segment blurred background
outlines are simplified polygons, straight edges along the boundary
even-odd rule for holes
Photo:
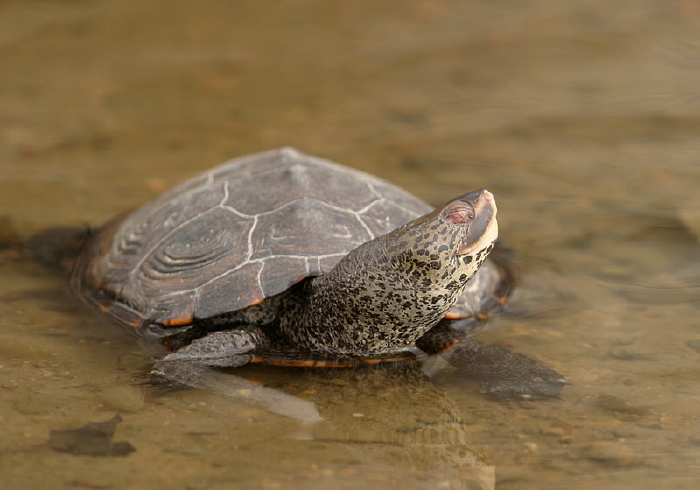
[[[0,1],[0,236],[24,236],[47,226],[102,223],[121,210],[136,207],[180,181],[236,156],[287,145],[384,177],[436,206],[457,194],[483,186],[493,191],[498,201],[501,235],[516,251],[524,282],[509,311],[479,337],[549,363],[573,382],[558,400],[496,403],[447,371],[428,382],[419,375],[380,371],[330,373],[252,369],[241,371],[246,377],[315,402],[326,421],[313,429],[241,401],[194,391],[154,395],[132,381],[148,356],[131,341],[95,318],[64,292],[63,280],[8,249],[0,253],[0,445],[3,480],[7,488],[163,488],[353,488],[401,483],[409,488],[695,488],[700,477],[700,37],[700,4],[694,0],[553,1],[549,0],[355,1],[101,1]],[[111,419],[115,412],[123,414],[116,438],[129,441],[137,451],[117,460],[54,451],[48,432]]]

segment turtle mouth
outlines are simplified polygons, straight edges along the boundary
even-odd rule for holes
[[[462,256],[475,254],[487,248],[495,242],[498,236],[497,209],[494,197],[492,193],[485,189],[480,189],[459,198],[468,203],[473,207],[475,216],[470,224],[462,246],[458,251],[458,255]]]

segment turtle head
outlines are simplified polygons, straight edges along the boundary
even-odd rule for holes
[[[408,275],[410,279],[427,289],[460,289],[476,272],[491,250],[498,235],[498,227],[496,218],[497,210],[493,194],[484,188],[453,199],[440,208],[413,221],[395,231],[396,236],[392,237],[392,245],[388,245],[388,254],[394,258]]]
[[[446,224],[448,236],[452,232],[456,237],[452,251],[456,257],[475,257],[481,254],[485,257],[488,252],[498,236],[498,226],[496,218],[497,210],[493,194],[485,189],[479,189],[451,201],[444,206],[441,211],[441,217]]]

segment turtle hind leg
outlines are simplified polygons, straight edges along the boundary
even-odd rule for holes
[[[257,352],[269,347],[269,341],[266,335],[258,326],[243,326],[239,328],[212,332],[200,338],[195,339],[190,343],[165,356],[154,364],[151,374],[177,386],[199,387],[203,375],[208,372],[209,368],[220,367],[238,367],[249,363]]]
[[[562,375],[549,367],[524,355],[512,352],[500,347],[486,344],[467,335],[456,347],[444,355],[448,362],[457,369],[461,375],[479,382],[482,391],[497,399],[518,398],[542,398],[558,396],[567,382]]]
[[[562,375],[547,366],[521,354],[515,353],[501,347],[485,344],[468,335],[461,324],[465,320],[452,320],[444,319],[415,343],[419,348],[428,354],[439,354],[458,370],[460,376],[478,381],[482,390],[494,398],[504,399],[511,398],[541,398],[558,396],[567,382]]]

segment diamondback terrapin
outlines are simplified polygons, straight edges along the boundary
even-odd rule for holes
[[[494,196],[484,188],[455,198],[435,210],[411,194],[374,176],[290,149],[281,149],[235,159],[180,185],[130,214],[118,217],[95,232],[73,240],[72,253],[62,257],[69,268],[71,288],[90,305],[142,337],[162,344],[169,352],[155,363],[155,371],[177,381],[191,381],[189,366],[234,367],[249,363],[325,367],[348,366],[406,359],[420,352],[436,355],[460,344],[476,373],[483,345],[467,336],[472,328],[504,305],[513,285],[509,266],[487,258],[498,236]],[[533,365],[535,382],[523,386],[492,384],[488,389],[521,394],[555,394],[561,387],[561,375],[518,354],[507,353]],[[38,250],[51,234],[37,235],[32,241]]]

